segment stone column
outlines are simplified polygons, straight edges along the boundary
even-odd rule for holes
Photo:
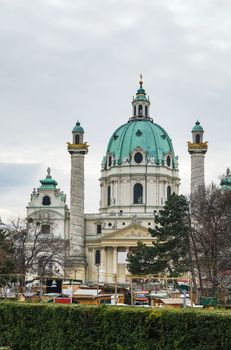
[[[116,274],[117,274],[117,257],[118,259],[117,247],[114,247],[113,250],[113,273]]]
[[[203,187],[205,186],[204,179],[204,161],[205,155],[202,153],[197,152],[193,152],[192,154],[191,152],[191,193],[194,193],[199,187]]]
[[[87,148],[86,144],[68,144],[68,150],[71,155],[71,177],[70,200],[70,227],[69,238],[70,244],[67,262],[67,273],[70,277],[75,276],[80,279],[85,280],[85,269],[86,265],[85,246],[84,218],[84,157],[87,152]]]
[[[101,273],[100,278],[100,282],[107,282],[107,274],[106,276],[107,269],[106,262],[107,264],[106,257],[106,247],[103,247],[101,250],[101,262],[100,275]]]
[[[201,126],[199,121],[197,121],[192,129],[192,142],[188,141],[188,151],[191,156],[191,194],[192,194],[200,188],[204,188],[205,185],[204,180],[204,160],[206,152],[207,152],[208,146],[207,142],[203,142],[203,137],[204,131],[202,126]]]
[[[70,233],[69,237],[70,241],[70,256],[77,256],[79,261],[85,261],[84,235],[84,154],[72,154],[71,159],[71,180],[70,217]]]

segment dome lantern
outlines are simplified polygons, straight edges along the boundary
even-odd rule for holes
[[[136,93],[136,97],[132,99],[134,100],[132,102],[133,110],[133,114],[132,118],[129,119],[148,119],[150,120],[149,114],[149,110],[150,104],[149,98],[146,97],[146,93],[144,88],[143,87],[143,77],[140,73],[139,88]]]
[[[73,137],[73,144],[79,144],[83,143],[83,140],[84,130],[80,124],[80,123],[81,122],[77,121],[75,126],[74,127],[72,131]]]
[[[203,128],[198,120],[197,120],[195,124],[192,129],[192,133],[193,143],[195,143],[199,144],[203,142],[203,135],[204,131]]]

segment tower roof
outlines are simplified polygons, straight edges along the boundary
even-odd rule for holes
[[[145,101],[149,102],[148,98],[147,100],[145,89],[143,87],[143,77],[141,73],[140,76],[140,80],[139,82],[140,86],[137,91],[136,93],[136,97],[135,97],[134,101]]]
[[[222,188],[222,189],[227,190],[231,190],[231,175],[229,167],[228,169],[227,167],[226,174],[222,179],[220,183],[220,184]]]
[[[203,127],[201,126],[199,121],[197,120],[195,123],[194,127],[192,128],[192,132],[204,132]]]
[[[72,133],[76,132],[80,133],[84,133],[84,130],[80,124],[80,123],[81,122],[77,121],[75,126],[74,127],[72,131]]]
[[[52,178],[51,174],[51,170],[48,166],[47,171],[47,175],[45,179],[40,180],[41,186],[39,187],[40,191],[41,189],[46,190],[55,190],[57,185],[59,184],[53,179]]]

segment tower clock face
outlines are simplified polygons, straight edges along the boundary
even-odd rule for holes
[[[143,155],[139,152],[138,152],[134,155],[134,159],[137,164],[141,163],[143,159]]]

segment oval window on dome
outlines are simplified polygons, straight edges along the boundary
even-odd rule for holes
[[[139,152],[137,152],[136,154],[135,152],[134,159],[137,164],[141,163],[143,159],[143,155]]]

